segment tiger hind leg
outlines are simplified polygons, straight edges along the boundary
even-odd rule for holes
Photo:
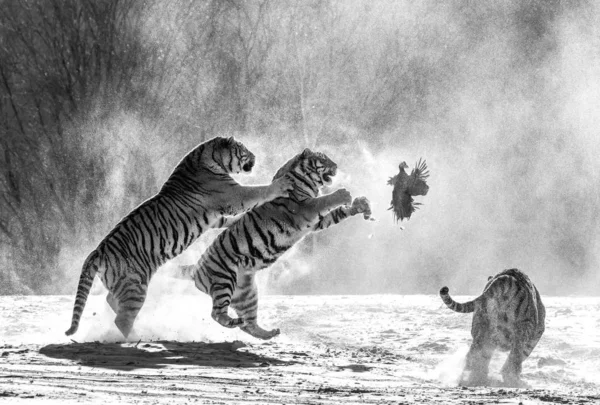
[[[467,355],[466,366],[460,381],[460,385],[471,386],[477,386],[486,385],[488,381],[489,364],[493,353],[493,347],[486,344],[482,345],[476,344],[472,344]]]
[[[525,387],[525,384],[521,381],[520,377],[522,369],[522,364],[525,359],[528,358],[534,348],[541,337],[541,334],[535,333],[534,328],[530,321],[526,321],[520,323],[516,329],[521,333],[515,334],[515,339],[508,356],[501,370],[504,382],[507,386],[518,387]]]
[[[135,320],[144,303],[146,297],[147,289],[146,285],[136,284],[135,288],[131,287],[127,289],[125,293],[119,295],[119,297],[115,300],[118,301],[117,312],[116,310],[117,315],[115,319],[115,324],[126,339],[131,332]]]
[[[211,295],[213,302],[213,306],[211,314],[212,318],[221,325],[228,328],[235,328],[244,324],[244,320],[241,318],[232,318],[228,315],[228,311],[231,301],[231,293],[225,289],[214,289],[211,291]]]
[[[231,301],[231,297],[235,288],[235,276],[223,277],[219,277],[219,275],[225,276],[227,275],[223,269],[213,269],[207,263],[207,259],[203,261],[202,257],[198,264],[191,273],[191,277],[194,279],[195,285],[199,290],[211,296],[213,303],[211,317],[222,326],[229,328],[234,328],[243,324],[243,320],[238,318],[232,318],[228,315],[228,311]]]
[[[516,342],[511,349],[507,358],[501,370],[504,384],[511,387],[522,387],[520,376],[522,369],[522,364],[526,357],[523,346],[520,342]]]
[[[473,386],[486,385],[488,381],[489,364],[495,347],[491,342],[490,336],[489,325],[485,320],[474,318],[472,331],[473,341],[466,357],[466,364],[461,378],[460,385]]]
[[[257,323],[256,318],[244,318],[245,325],[241,327],[241,331],[242,330],[247,333],[256,338],[264,340],[268,340],[280,334],[280,329],[278,328],[270,330],[266,330],[260,327]]]
[[[117,301],[111,292],[109,292],[106,297],[106,300],[110,307],[114,312],[116,314],[118,311],[118,303]]]
[[[240,281],[231,305],[240,318],[244,320],[244,324],[240,329],[256,338],[264,340],[268,340],[280,334],[280,329],[266,330],[260,327],[257,322],[258,302],[258,291],[253,275],[245,275]]]

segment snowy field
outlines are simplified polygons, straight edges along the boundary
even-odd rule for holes
[[[70,324],[73,296],[0,296],[0,403],[130,403],[305,404],[376,403],[405,404],[435,403],[452,404],[497,403],[600,404],[600,298],[572,297],[543,297],[547,310],[546,332],[530,358],[524,363],[523,378],[530,388],[516,389],[498,386],[473,388],[457,387],[456,383],[470,340],[470,315],[457,314],[442,306],[440,297],[417,295],[310,296],[262,296],[258,318],[264,328],[280,327],[282,334],[271,341],[259,341],[240,331],[223,329],[210,318],[210,300],[206,296],[190,291],[149,298],[136,323],[136,335],[124,343],[119,336],[103,295],[90,295],[78,333],[70,339],[63,334]],[[498,353],[491,362],[492,378],[500,381],[499,370],[506,355]],[[462,301],[470,297],[455,297]]]

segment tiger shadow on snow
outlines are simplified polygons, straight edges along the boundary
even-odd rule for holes
[[[266,367],[273,365],[282,366],[294,364],[298,361],[287,361],[257,354],[243,350],[237,350],[246,346],[240,341],[216,343],[162,341],[130,343],[102,343],[98,342],[59,344],[52,344],[42,347],[38,353],[51,358],[73,360],[84,366],[128,371],[145,368],[158,369],[173,366],[190,366],[224,368],[236,367],[241,368]]]

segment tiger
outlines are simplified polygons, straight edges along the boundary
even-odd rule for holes
[[[258,339],[268,340],[279,334],[280,329],[266,330],[259,326],[257,321],[258,305],[258,293],[255,277],[257,271],[267,268],[310,232],[323,230],[352,216],[363,212],[365,219],[370,219],[371,211],[368,199],[364,196],[352,200],[350,193],[345,189],[340,189],[328,195],[318,197],[319,188],[330,184],[338,166],[324,154],[306,149],[286,163],[274,176],[273,181],[289,173],[294,185],[288,198],[279,198],[247,211],[238,218],[217,237],[194,265],[180,266],[175,277],[192,279],[199,290],[211,296],[213,303],[211,317],[222,326],[229,328],[239,327],[245,332]],[[239,317],[234,319],[227,314],[230,305]]]
[[[482,294],[474,300],[462,304],[455,301],[450,297],[448,287],[441,288],[440,295],[444,303],[452,310],[463,313],[474,312],[471,332],[473,340],[466,358],[466,364],[460,379],[460,385],[486,385],[489,363],[494,350],[510,351],[501,371],[504,384],[508,386],[523,386],[520,377],[523,362],[534,349],[545,330],[545,309],[538,291],[527,275],[515,268],[502,271],[494,276],[490,276]]]
[[[240,142],[231,137],[216,137],[198,145],[182,158],[157,194],[139,205],[120,221],[85,259],[79,280],[73,312],[71,326],[65,333],[70,336],[76,332],[96,273],[108,291],[106,300],[116,315],[115,324],[126,339],[130,335],[135,319],[145,300],[150,280],[162,264],[178,255],[193,243],[206,229],[226,226],[227,218],[279,197],[286,197],[292,186],[292,180],[280,177],[269,185],[257,186],[242,186],[232,178],[230,174],[250,173],[255,163],[255,155]]]

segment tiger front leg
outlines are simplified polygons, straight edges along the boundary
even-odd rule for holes
[[[305,203],[305,208],[309,210],[314,214],[325,215],[329,211],[340,206],[348,205],[352,202],[352,198],[350,193],[345,189],[339,189],[332,193],[331,194],[315,198]]]
[[[229,193],[223,197],[221,204],[221,210],[224,215],[237,215],[251,209],[256,206],[266,203],[280,197],[289,198],[289,193],[293,188],[294,184],[290,177],[286,175],[274,180],[270,185],[262,186],[244,186],[238,185]]]
[[[371,210],[369,200],[363,196],[354,199],[351,206],[346,205],[338,207],[320,218],[314,228],[315,231],[321,231],[350,217],[358,214],[363,213],[365,220],[371,220]]]

